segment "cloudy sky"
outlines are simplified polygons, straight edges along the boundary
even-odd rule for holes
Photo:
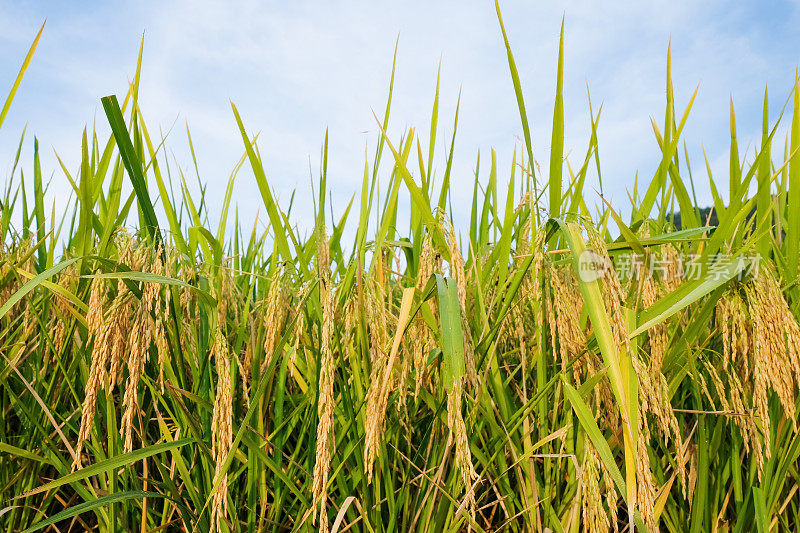
[[[396,80],[390,131],[395,140],[411,126],[427,137],[438,66],[441,59],[440,140],[449,139],[459,90],[461,102],[455,157],[453,198],[457,219],[467,216],[463,205],[470,199],[476,156],[481,152],[481,177],[487,179],[490,148],[497,150],[501,177],[510,173],[513,148],[520,145],[521,127],[493,1],[458,2],[224,3],[193,0],[184,2],[0,2],[0,86],[10,86],[34,35],[45,18],[47,22],[39,48],[0,134],[0,179],[6,183],[22,128],[29,127],[22,163],[31,168],[33,133],[40,139],[45,177],[52,177],[49,201],[63,202],[70,189],[53,156],[57,151],[71,168],[77,168],[81,130],[96,120],[98,132],[107,133],[99,97],[113,93],[123,95],[134,70],[139,44],[144,34],[144,57],[140,101],[151,132],[173,128],[167,142],[172,163],[193,174],[184,128],[191,128],[202,179],[207,183],[213,212],[243,148],[229,104],[235,102],[251,135],[259,132],[259,145],[271,184],[285,202],[292,190],[309,191],[309,167],[316,176],[324,130],[329,129],[329,183],[338,213],[360,187],[366,147],[371,155],[379,132],[372,114],[384,110],[395,42],[399,39]],[[755,2],[593,2],[522,2],[507,0],[501,6],[522,82],[534,140],[534,154],[543,171],[547,171],[559,28],[565,17],[565,76],[566,152],[574,167],[580,165],[589,137],[588,85],[594,107],[604,105],[598,133],[605,194],[624,212],[636,172],[645,182],[653,176],[659,157],[649,118],[663,122],[666,51],[671,39],[676,103],[681,112],[698,83],[700,91],[685,132],[701,203],[711,202],[701,154],[704,146],[722,188],[727,181],[730,97],[736,106],[741,153],[759,139],[764,88],[769,86],[772,115],[776,117],[791,89],[800,55],[798,3],[775,1],[766,8]],[[243,171],[236,182],[235,199],[247,227],[262,206],[252,175]],[[298,197],[294,221],[307,228],[311,209],[306,193]],[[444,168],[444,143],[438,146],[437,166]]]

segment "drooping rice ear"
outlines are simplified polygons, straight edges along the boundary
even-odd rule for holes
[[[455,463],[460,473],[462,483],[465,488],[466,507],[474,521],[476,510],[476,500],[472,485],[477,476],[472,460],[472,456],[469,446],[469,440],[462,412],[463,390],[463,384],[459,381],[447,394],[447,416],[449,431],[448,443],[455,441]]]
[[[579,473],[579,481],[581,493],[581,502],[583,521],[586,532],[593,533],[608,532],[610,527],[609,517],[604,508],[600,483],[603,478],[601,469],[602,463],[590,439],[586,438],[584,461]]]
[[[95,337],[99,334],[103,321],[103,313],[106,303],[106,293],[107,289],[105,280],[101,278],[94,278],[91,283],[90,296],[86,317],[88,332],[91,337]]]
[[[109,390],[113,387],[114,379],[119,370],[119,365],[123,358],[123,351],[127,338],[121,342],[119,338],[127,333],[128,319],[130,312],[128,288],[126,288],[112,301],[100,328],[94,339],[89,377],[84,388],[84,398],[82,406],[81,421],[76,448],[76,458],[72,466],[73,470],[82,467],[82,452],[84,444],[90,437],[96,410],[97,398],[100,389],[105,387]]]
[[[762,270],[757,278],[749,281],[745,286],[745,292],[749,313],[752,318],[753,330],[753,395],[753,406],[756,416],[760,417],[764,436],[764,446],[767,458],[771,457],[771,422],[768,401],[768,389],[772,389],[777,395],[783,409],[784,416],[792,422],[796,432],[795,402],[796,398],[795,387],[800,381],[800,329],[773,274],[767,269]],[[759,479],[763,469],[759,465]]]
[[[554,324],[558,335],[560,360],[562,372],[566,372],[566,368],[568,363],[582,353],[586,345],[586,337],[580,322],[581,311],[583,306],[583,300],[577,284],[574,273],[571,267],[552,268],[547,279],[552,286],[555,316]],[[580,370],[579,365],[575,370]],[[576,375],[576,380],[581,376]]]
[[[233,415],[232,402],[231,357],[226,339],[218,323],[214,335],[213,353],[217,375],[217,386],[212,415],[212,453],[215,464],[214,484],[219,483],[217,490],[213,493],[211,512],[211,522],[216,531],[222,531],[221,523],[228,517],[228,478],[224,465],[231,450],[233,435],[232,419]]]
[[[331,459],[335,445],[334,438],[334,381],[336,368],[332,347],[332,338],[335,320],[333,290],[330,277],[330,260],[328,254],[328,240],[323,227],[318,232],[318,248],[317,263],[322,311],[322,323],[320,345],[320,365],[318,389],[318,420],[316,454],[312,485],[313,503],[313,518],[315,522],[318,513],[320,518],[319,530],[326,533],[329,528],[326,503]]]
[[[262,374],[271,360],[276,347],[282,335],[289,309],[288,298],[284,286],[284,281],[280,272],[276,272],[271,281],[267,297],[267,305],[264,317],[265,332],[264,345],[264,357],[261,363],[260,370]]]
[[[123,400],[123,406],[122,433],[125,453],[133,450],[133,426],[135,415],[141,411],[138,402],[138,385],[148,358],[150,346],[154,343],[158,344],[154,317],[161,312],[161,286],[154,282],[142,282],[140,286],[142,291],[129,333],[127,344],[129,350],[127,362],[128,378]],[[137,267],[144,271],[156,274],[163,274],[163,266],[160,249],[152,250],[141,245],[138,250],[140,258]],[[163,331],[158,334],[163,336]]]
[[[101,329],[95,339],[89,376],[84,389],[84,398],[82,406],[81,420],[77,443],[75,448],[76,456],[72,466],[73,471],[82,467],[82,452],[84,444],[90,437],[94,419],[98,392],[103,387],[108,371],[107,367],[111,351],[111,337],[114,330],[108,322]]]
[[[127,453],[133,450],[133,427],[135,415],[139,412],[138,397],[138,383],[143,373],[152,336],[151,317],[143,303],[137,311],[128,338],[129,351],[127,363],[128,377],[123,400],[123,417],[121,423],[121,432],[124,444],[124,451]]]
[[[653,477],[648,453],[649,445],[647,441],[640,422],[640,427],[639,436],[637,444],[636,463],[636,478],[637,482],[636,499],[636,505],[649,531],[658,531],[658,521],[655,516],[655,502],[657,489]],[[641,421],[645,417],[639,417]]]

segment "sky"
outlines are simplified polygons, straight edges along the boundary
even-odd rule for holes
[[[380,132],[373,114],[383,114],[396,42],[397,66],[389,134],[394,141],[414,126],[426,147],[437,72],[441,63],[439,126],[436,165],[442,174],[459,94],[460,105],[454,157],[452,201],[457,225],[466,226],[477,157],[481,153],[480,180],[487,180],[491,149],[496,149],[500,182],[511,173],[513,149],[521,150],[522,128],[493,2],[337,2],[226,3],[198,0],[169,2],[0,2],[0,92],[9,88],[42,21],[47,20],[39,47],[0,133],[0,181],[7,184],[22,128],[28,125],[21,165],[31,170],[34,134],[39,140],[45,179],[50,179],[47,203],[63,211],[71,188],[55,158],[57,152],[73,172],[79,165],[81,131],[94,125],[103,137],[109,132],[99,99],[108,94],[123,95],[134,72],[140,41],[145,38],[139,101],[150,131],[170,132],[166,144],[171,163],[193,177],[194,169],[186,138],[187,124],[192,134],[201,180],[206,183],[212,218],[217,216],[228,178],[244,150],[230,105],[235,102],[249,134],[256,134],[269,181],[285,208],[293,190],[298,190],[292,220],[305,231],[313,224],[309,175],[318,176],[320,152],[326,129],[329,135],[328,177],[334,214],[338,216],[361,187],[366,153],[371,159]],[[759,141],[765,87],[769,87],[771,116],[776,118],[791,90],[800,55],[798,2],[663,1],[647,2],[525,2],[506,0],[500,5],[520,76],[532,131],[534,156],[544,176],[548,168],[559,32],[563,16],[565,27],[564,85],[565,153],[573,168],[581,166],[590,135],[587,88],[595,111],[602,104],[598,136],[604,193],[615,208],[625,212],[637,172],[641,187],[651,179],[660,159],[650,120],[663,124],[667,46],[671,42],[676,107],[681,114],[696,87],[700,89],[684,133],[700,204],[712,203],[702,157],[704,147],[716,179],[723,191],[727,182],[730,100],[735,104],[740,154]],[[253,175],[244,169],[237,178],[233,198],[245,228],[266,217]],[[599,189],[593,176],[586,191]],[[382,170],[390,170],[388,152]]]

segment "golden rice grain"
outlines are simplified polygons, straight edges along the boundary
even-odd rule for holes
[[[71,468],[76,469],[81,467],[81,454],[85,441],[89,439],[94,419],[98,392],[104,386],[110,389],[113,385],[111,379],[112,359],[115,354],[121,359],[121,352],[117,339],[120,335],[124,335],[127,330],[128,305],[127,292],[113,300],[107,313],[107,317],[103,320],[99,332],[95,335],[89,376],[84,389],[84,399],[82,407],[81,421],[76,448],[76,457]]]
[[[651,469],[648,451],[649,445],[642,430],[642,418],[640,418],[639,437],[637,443],[636,468],[636,507],[639,511],[649,531],[654,532],[658,531],[658,521],[655,516],[655,510],[656,488]]]
[[[474,491],[472,487],[473,481],[478,477],[473,465],[466,428],[462,413],[462,397],[463,391],[461,382],[457,382],[447,394],[447,415],[449,431],[448,442],[455,441],[455,463],[460,473],[462,482],[466,492],[465,496],[466,506],[473,519],[475,518],[476,503]]]
[[[211,507],[211,518],[212,526],[217,531],[222,531],[221,524],[228,516],[228,486],[227,473],[224,468],[232,443],[232,393],[231,370],[231,357],[225,337],[222,332],[219,323],[215,331],[213,351],[217,375],[217,386],[212,415],[212,453],[215,464],[214,484],[220,483],[213,495]]]
[[[584,462],[579,474],[582,493],[581,498],[581,503],[584,527],[587,532],[594,533],[608,532],[610,527],[608,515],[603,507],[603,497],[600,486],[601,478],[601,461],[595,449],[590,440],[586,439]]]
[[[90,337],[96,337],[102,327],[103,317],[103,312],[106,302],[106,283],[104,279],[100,278],[94,278],[91,283],[90,296],[86,317],[88,332]],[[99,272],[95,270],[95,275]]]
[[[261,374],[265,371],[283,334],[283,330],[289,309],[288,297],[284,288],[284,280],[279,270],[271,279],[267,297],[267,304],[264,319],[265,334],[264,341],[264,358],[261,364]]]
[[[152,334],[151,317],[143,302],[135,316],[133,325],[130,330],[128,341],[129,350],[127,363],[128,373],[128,378],[123,400],[123,417],[121,422],[125,453],[133,450],[133,427],[134,417],[139,410],[137,388],[139,379],[143,373]]]
[[[328,254],[328,240],[323,228],[318,231],[317,241],[318,247],[317,263],[322,311],[322,329],[320,343],[320,363],[318,393],[318,418],[316,456],[313,474],[312,490],[313,496],[313,518],[315,522],[318,513],[320,518],[319,531],[327,533],[329,527],[327,511],[327,488],[330,469],[330,463],[334,448],[334,391],[335,363],[332,347],[332,338],[334,326],[334,302],[330,276],[330,262]]]
[[[557,333],[560,352],[561,370],[565,372],[568,363],[582,353],[586,345],[586,337],[580,322],[581,311],[583,306],[583,300],[574,274],[574,270],[570,267],[551,268],[548,277],[548,282],[552,285],[555,315],[553,322]],[[574,369],[575,378],[579,383],[581,366],[579,363]]]
[[[753,325],[753,405],[755,413],[761,420],[764,436],[764,446],[768,459],[770,455],[770,416],[768,406],[768,389],[772,389],[778,396],[786,418],[791,420],[797,430],[795,411],[796,387],[800,382],[800,333],[797,322],[794,318],[772,273],[765,269],[760,275],[745,286],[745,292]]]

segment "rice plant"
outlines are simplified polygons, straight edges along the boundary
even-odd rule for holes
[[[694,182],[680,137],[695,97],[681,107],[674,101],[668,56],[664,123],[652,125],[662,156],[652,178],[631,185],[630,219],[583,189],[597,159],[598,112],[593,114],[587,151],[570,162],[564,158],[562,57],[559,53],[549,174],[536,171],[521,85],[498,5],[497,14],[521,121],[524,147],[505,168],[492,153],[490,175],[475,177],[468,227],[454,226],[450,203],[453,143],[444,169],[434,169],[439,118],[436,92],[428,140],[412,131],[389,138],[393,69],[376,151],[365,163],[361,193],[336,220],[327,212],[327,137],[315,181],[313,230],[304,234],[294,225],[290,205],[277,204],[256,142],[232,105],[242,140],[242,163],[251,167],[268,217],[265,231],[230,212],[235,171],[223,195],[192,194],[179,169],[171,168],[160,139],[149,132],[137,99],[141,56],[127,95],[101,99],[111,136],[84,131],[78,172],[60,169],[75,191],[67,212],[47,214],[37,144],[31,169],[12,168],[0,202],[0,523],[5,531],[365,531],[796,531],[800,524],[798,407],[800,380],[800,90],[797,78],[781,115],[770,117],[765,93],[762,139],[744,161],[739,151],[732,108],[728,197],[705,161],[717,224],[711,227],[693,198]],[[1,126],[39,39],[39,32],[0,114]],[[211,227],[208,211],[219,195],[219,225]],[[397,216],[403,201],[409,204],[407,219]]]

